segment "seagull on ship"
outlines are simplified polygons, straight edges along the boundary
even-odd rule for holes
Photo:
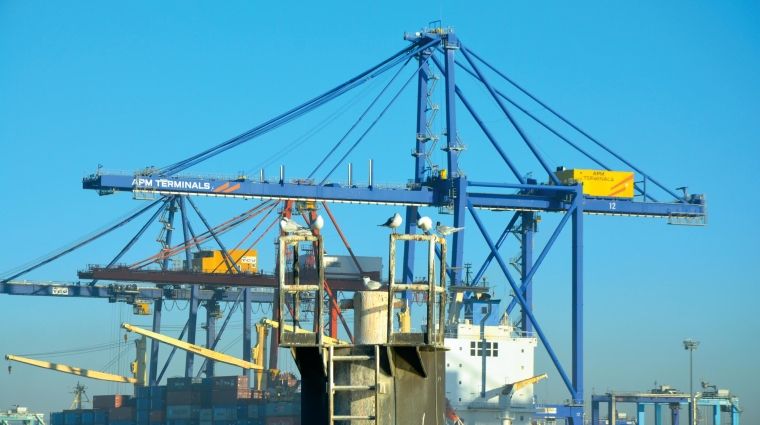
[[[368,276],[364,276],[363,279],[365,288],[369,290],[376,290],[378,289],[383,285],[379,282],[371,280]]]
[[[432,221],[429,217],[425,216],[419,218],[416,224],[419,229],[426,233],[432,228]]]
[[[441,224],[440,221],[436,223],[436,232],[440,234],[442,236],[446,236],[453,233],[460,231],[464,229],[464,227],[460,227],[458,228],[445,225]]]
[[[396,228],[400,226],[403,220],[400,214],[396,213],[396,214],[388,219],[385,223],[377,225],[380,226],[389,228],[393,230],[393,233],[396,233]]]

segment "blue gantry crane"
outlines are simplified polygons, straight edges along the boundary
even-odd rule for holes
[[[83,188],[105,195],[128,191],[136,199],[153,200],[151,206],[168,210],[166,241],[170,245],[175,211],[180,211],[184,244],[187,248],[196,237],[187,220],[188,204],[196,210],[211,234],[226,254],[226,249],[191,200],[191,196],[256,199],[265,201],[340,203],[405,206],[405,233],[414,233],[420,208],[433,208],[453,214],[453,227],[465,227],[468,213],[490,251],[471,284],[476,285],[489,265],[495,260],[515,294],[507,312],[520,305],[522,330],[538,335],[570,393],[569,403],[556,407],[556,417],[566,417],[573,424],[581,423],[584,396],[583,383],[583,216],[591,214],[619,216],[665,218],[669,224],[707,225],[707,211],[704,194],[676,193],[590,135],[519,85],[467,47],[451,29],[438,26],[405,35],[408,46],[352,79],[248,131],[181,161],[162,167],[150,167],[133,172],[113,172],[101,169],[83,179]],[[401,89],[329,172],[319,179],[314,176],[356,128],[355,123],[309,176],[304,178],[287,178],[282,167],[278,178],[250,178],[245,175],[222,176],[187,173],[190,167],[279,128],[395,68],[400,68],[388,84],[356,122],[362,121],[410,62],[417,66]],[[492,75],[516,88],[594,145],[635,173],[639,181],[633,180],[633,172],[628,184],[634,186],[635,196],[625,197],[587,192],[577,180],[559,178],[562,170],[552,169],[517,119],[518,112],[539,124],[593,163],[601,172],[613,170],[607,164],[508,96],[488,79]],[[410,130],[410,143],[413,160],[412,176],[405,185],[389,187],[375,183],[371,163],[368,184],[330,182],[330,177],[378,122],[404,89],[416,83],[416,128]],[[569,220],[572,230],[572,353],[569,373],[558,358],[532,309],[532,279]],[[467,74],[482,87],[514,129],[516,138],[524,143],[541,168],[542,181],[520,171],[511,154],[479,115],[455,77],[460,71]],[[505,182],[477,180],[459,169],[459,157],[465,148],[457,130],[457,113],[463,106],[504,163]],[[430,102],[430,93],[437,80],[435,69],[443,78],[445,137],[440,146],[447,156],[445,170],[432,163],[430,153],[441,137],[433,132],[430,124],[439,108]],[[173,284],[165,271],[150,276],[134,277],[134,270],[114,268],[120,257],[131,246],[132,242],[106,267],[93,269],[86,275],[94,279],[107,278]],[[564,214],[542,251],[534,258],[532,243],[539,212],[552,212]],[[519,232],[522,245],[519,277],[513,277],[498,249],[511,232]],[[461,286],[465,235],[471,233],[472,225],[453,235],[449,274],[452,284]],[[489,233],[480,216],[483,211],[514,211],[505,229],[498,235]],[[414,241],[405,242],[402,280],[410,284],[414,277]],[[189,295],[191,301],[188,338],[194,338],[195,322],[200,293],[197,285],[192,285]],[[155,384],[156,346],[151,355],[151,383]],[[192,354],[188,354],[185,370],[189,377],[193,373]],[[158,303],[153,328],[160,328],[160,307]],[[219,279],[232,279],[235,275],[230,257],[230,274]],[[182,275],[180,282],[204,283]],[[665,202],[654,197],[662,192],[668,198]]]

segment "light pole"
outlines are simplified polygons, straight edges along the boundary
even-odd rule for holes
[[[695,403],[693,389],[693,351],[696,349],[700,342],[699,341],[695,341],[690,338],[683,340],[684,348],[690,352],[690,403],[691,401],[689,412],[689,425],[696,425]]]

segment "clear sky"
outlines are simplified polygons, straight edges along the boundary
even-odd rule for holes
[[[217,144],[339,84],[407,46],[401,37],[439,19],[456,31],[462,42],[585,130],[672,189],[688,185],[690,193],[707,193],[710,225],[703,227],[668,226],[664,220],[585,216],[585,392],[651,390],[655,381],[688,391],[688,354],[680,343],[685,337],[702,341],[694,356],[694,374],[738,395],[745,407],[742,423],[759,423],[759,321],[754,307],[760,294],[755,266],[759,229],[752,180],[760,154],[757,143],[760,124],[760,7],[756,2],[383,2],[358,6],[357,2],[219,3],[211,5],[195,2],[48,3],[0,1],[0,174],[3,184],[0,233],[3,237],[0,274],[73,242],[143,204],[126,194],[102,197],[81,189],[81,177],[98,167],[131,171],[143,167],[168,165]],[[66,350],[121,340],[120,321],[147,325],[150,319],[132,316],[130,307],[99,300],[2,296],[0,302],[0,354],[26,354]],[[354,99],[358,104],[318,133],[311,130],[330,120],[330,107],[191,169],[204,172],[257,173],[262,166],[271,177],[285,164],[288,177],[306,177],[389,79],[369,83],[365,96],[341,98],[337,106]],[[357,180],[365,180],[368,159],[375,159],[375,181],[404,183],[411,176],[414,133],[414,92],[407,90],[350,157]],[[568,370],[570,341],[570,234],[565,230],[535,278],[535,313]],[[16,364],[12,375],[0,374],[0,409],[20,404],[45,413],[69,408],[75,378]],[[140,227],[137,223],[21,278],[42,281],[76,281],[76,270],[110,261]],[[356,254],[385,256],[387,231],[376,226],[395,211],[392,207],[338,206],[332,207]],[[460,71],[458,82],[521,170],[544,181],[547,177],[486,94]],[[469,149],[461,155],[461,168],[472,180],[515,181],[461,104],[459,134]],[[592,166],[518,112],[514,113],[552,167],[584,168]],[[539,398],[560,401],[568,396],[557,373],[540,347],[535,371],[551,376],[536,387]],[[196,201],[212,223],[219,223],[253,206],[252,202],[200,198]],[[119,349],[49,359],[96,370],[105,367]],[[465,261],[479,266],[488,249],[468,216]],[[592,146],[537,105],[518,96],[520,102],[586,148]],[[158,251],[154,226],[124,261],[140,260]],[[561,217],[544,213],[535,248],[540,252]],[[263,270],[273,270],[272,234],[258,245]],[[503,228],[511,213],[480,213],[495,235]],[[507,296],[506,281],[497,266],[487,271],[496,295]],[[167,334],[178,334],[187,312],[166,314]],[[131,390],[88,381],[89,395]],[[328,226],[324,232],[334,253],[343,253],[336,231]],[[125,374],[131,350],[109,371]],[[241,349],[232,335],[221,341],[235,354]],[[501,251],[507,259],[519,252],[515,241]],[[448,223],[451,219],[432,210],[423,212]],[[614,169],[627,170],[624,165],[604,156]],[[413,70],[411,65],[398,77],[403,83]],[[431,160],[444,165],[443,153],[436,153]],[[180,361],[169,372],[181,374]],[[232,322],[240,329],[240,313]],[[335,176],[346,175],[342,164]]]

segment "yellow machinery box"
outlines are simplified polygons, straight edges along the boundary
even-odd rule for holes
[[[209,273],[229,273],[228,268],[226,263],[223,259],[222,251],[218,250],[205,250],[193,253],[192,264],[192,269],[198,271]],[[257,254],[257,250],[231,250],[230,254],[232,258],[244,273],[258,273]]]
[[[559,170],[555,172],[556,177],[564,184],[571,184],[578,182],[583,184],[583,193],[590,196],[607,197],[634,198],[634,172],[609,171],[603,170],[589,170],[571,169],[569,170]]]

